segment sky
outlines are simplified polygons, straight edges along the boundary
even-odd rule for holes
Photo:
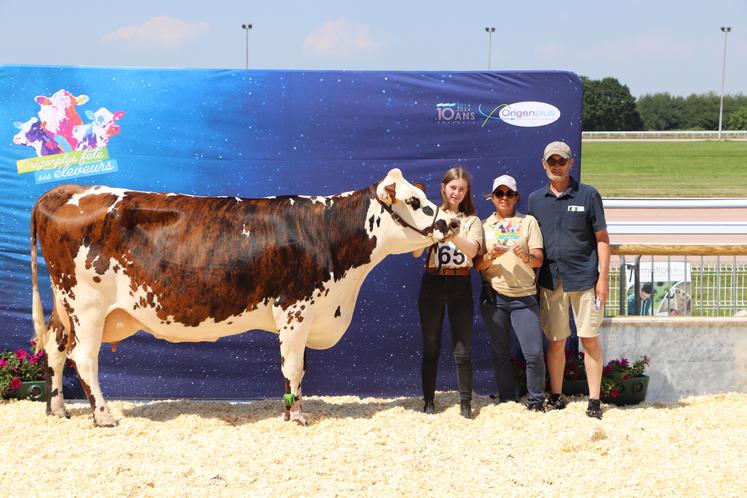
[[[390,70],[477,71],[494,70],[567,70],[595,79],[613,77],[629,87],[633,96],[661,92],[684,96],[694,93],[721,92],[724,37],[720,26],[731,26],[727,44],[725,92],[747,94],[747,0],[657,0],[620,2],[567,0],[563,1],[379,0],[365,3],[352,0],[290,0],[271,2],[220,0],[193,2],[182,0],[132,0],[105,3],[0,0],[0,64],[149,67],[245,68],[247,32],[241,24],[252,24],[248,34],[249,69],[316,70]],[[491,35],[484,28],[496,27]]]

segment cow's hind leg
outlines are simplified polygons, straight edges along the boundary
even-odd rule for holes
[[[78,320],[75,320],[75,332],[77,341],[70,355],[75,364],[79,379],[85,394],[91,405],[95,426],[112,427],[117,425],[117,421],[113,417],[106,403],[100,388],[98,376],[98,356],[102,341],[104,322],[104,317],[97,312],[78,314]]]
[[[288,309],[284,310],[278,308],[274,310],[277,323],[282,324],[279,328],[279,334],[281,358],[281,369],[285,379],[285,391],[284,400],[286,409],[285,420],[292,420],[302,425],[307,425],[302,409],[301,384],[305,369],[305,350],[311,322],[310,317],[296,312],[291,313]]]
[[[52,313],[48,326],[49,333],[46,344],[42,345],[47,357],[47,370],[46,374],[47,394],[47,406],[46,411],[47,415],[54,415],[60,417],[69,418],[69,414],[65,408],[63,394],[63,372],[66,360],[66,355],[65,350],[68,334],[59,318],[55,309]]]

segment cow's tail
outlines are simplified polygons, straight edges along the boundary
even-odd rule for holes
[[[31,261],[32,279],[32,317],[35,334],[34,336],[36,353],[40,351],[46,343],[49,332],[45,322],[43,307],[41,301],[41,297],[38,288],[38,283],[37,250],[36,241],[37,237],[36,228],[36,215],[37,205],[34,205],[31,215],[30,228]]]

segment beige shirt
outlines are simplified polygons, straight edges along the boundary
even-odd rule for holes
[[[516,212],[514,216],[509,218],[498,218],[495,212],[483,222],[484,241],[482,245],[485,249],[482,253],[489,252],[495,244],[511,246],[517,244],[526,244],[528,250],[543,248],[543,238],[537,220],[532,216]],[[513,251],[508,251],[495,259],[489,267],[482,272],[483,279],[490,282],[493,289],[500,294],[512,297],[518,297],[536,294],[535,271],[528,263],[524,263]]]
[[[440,259],[441,268],[468,268],[472,267],[472,260],[463,253],[455,246],[453,242],[435,244],[434,250],[430,251],[430,257],[427,263],[428,268],[438,268],[438,262]],[[456,214],[460,222],[459,236],[469,241],[477,242],[481,248],[483,244],[483,240],[482,225],[480,219],[476,216],[468,216],[462,213]]]

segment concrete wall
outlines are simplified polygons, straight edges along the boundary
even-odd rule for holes
[[[643,317],[616,317],[605,319],[602,330],[602,341],[606,362],[623,356],[632,361],[645,354],[651,359],[647,372],[650,377],[647,401],[675,402],[684,397],[725,392],[747,392],[747,318]]]

